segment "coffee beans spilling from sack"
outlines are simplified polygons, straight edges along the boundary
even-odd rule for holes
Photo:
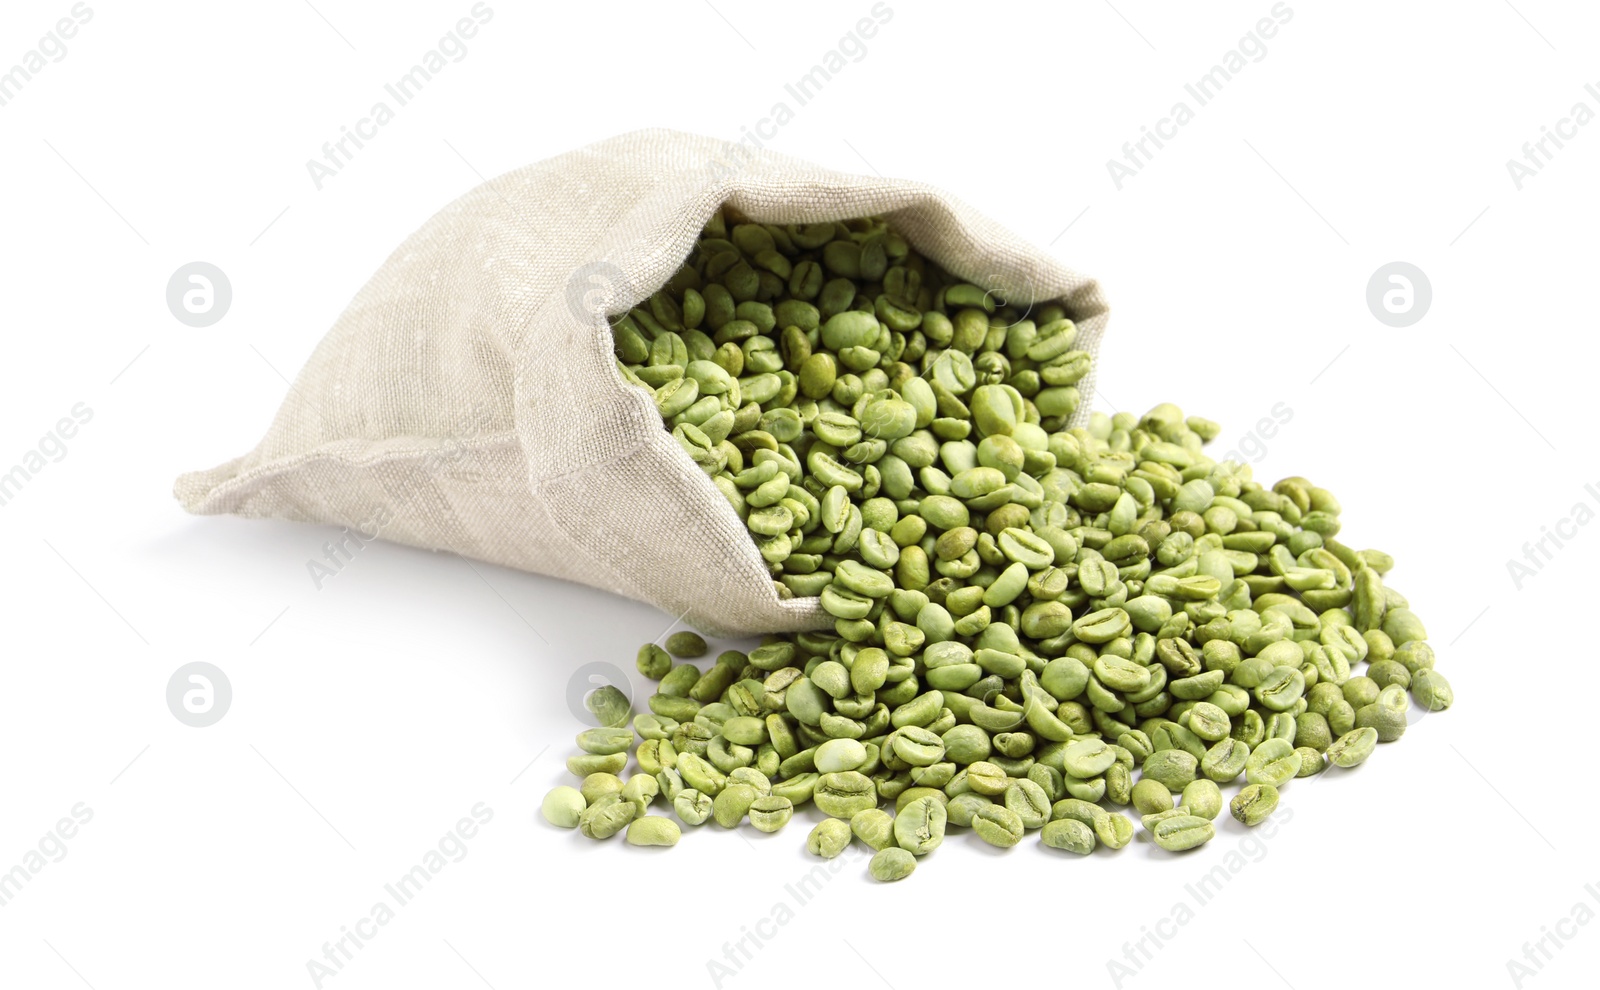
[[[1288,781],[1358,764],[1405,732],[1412,700],[1426,712],[1448,708],[1454,698],[1408,600],[1385,582],[1390,556],[1341,544],[1338,499],[1303,477],[1263,487],[1246,467],[1202,452],[1220,426],[1163,403],[1142,416],[1097,414],[1069,429],[1090,356],[1073,348],[1075,325],[1059,305],[1010,305],[918,255],[880,219],[788,226],[753,224],[720,212],[672,281],[613,325],[621,374],[651,390],[667,427],[745,521],[783,596],[818,597],[832,630],[770,636],[751,652],[725,651],[706,669],[686,661],[708,648],[687,632],[639,649],[638,671],[660,685],[638,716],[620,691],[602,688],[587,700],[600,726],[582,732],[568,767],[582,786],[555,788],[542,809],[550,823],[648,846],[676,844],[679,826],[650,810],[658,800],[684,824],[780,830],[808,802],[826,816],[809,834],[808,850],[831,858],[857,840],[876,851],[868,872],[878,880],[900,880],[956,826],[1005,848],[1037,829],[1045,846],[1079,854],[1132,841],[1131,807],[1156,846],[1174,853],[1207,843],[1224,806],[1247,827],[1268,819]],[[1243,784],[1226,803],[1221,785]]]

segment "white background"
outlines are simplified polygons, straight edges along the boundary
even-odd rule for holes
[[[94,817],[0,912],[0,983],[20,987],[312,987],[307,967],[480,801],[493,820],[324,987],[530,987],[555,980],[714,985],[706,963],[750,930],[772,934],[721,986],[800,985],[813,967],[864,988],[1019,978],[1113,987],[1107,962],[1150,931],[1170,934],[1123,986],[1514,985],[1506,963],[1549,930],[1569,933],[1522,985],[1575,986],[1600,958],[1600,926],[1566,922],[1600,873],[1592,836],[1593,599],[1600,527],[1586,526],[1518,589],[1506,562],[1600,491],[1593,441],[1597,125],[1585,126],[1519,191],[1505,165],[1600,85],[1594,9],[1542,0],[1340,5],[1291,0],[1292,19],[1207,107],[1183,92],[1269,13],[1271,2],[930,6],[892,0],[893,18],[771,145],[839,168],[921,179],[951,190],[1104,284],[1113,308],[1096,407],[1140,411],[1164,399],[1224,423],[1224,451],[1281,401],[1293,412],[1255,469],[1265,479],[1304,473],[1341,496],[1348,541],[1388,549],[1400,563],[1390,577],[1424,617],[1459,701],[1353,772],[1291,783],[1270,841],[1225,820],[1211,845],[1179,858],[1137,843],[1077,860],[1028,841],[1005,855],[955,835],[905,883],[875,886],[851,860],[780,927],[764,922],[815,862],[802,851],[808,819],[773,837],[701,828],[667,854],[592,843],[536,817],[580,726],[566,708],[567,679],[587,661],[631,666],[636,646],[665,632],[668,616],[598,591],[377,543],[317,591],[305,569],[335,530],[184,515],[169,494],[174,476],[244,453],[265,429],[295,372],[359,286],[406,233],[481,179],[634,127],[666,125],[737,140],[871,8],[871,2],[491,5],[494,20],[319,192],[305,167],[471,8],[471,2],[91,3],[93,20],[0,111],[0,272],[7,332],[0,378],[0,472],[21,460],[80,401],[94,418],[0,510],[4,635],[0,658],[0,871],[20,863],[79,801]],[[215,327],[181,325],[163,301],[169,275],[196,259],[219,265],[233,282],[233,307]],[[200,659],[226,670],[233,707],[209,729],[180,725],[164,703],[173,670]],[[1426,271],[1434,302],[1420,323],[1391,329],[1367,310],[1368,277],[1395,259]],[[72,4],[13,0],[0,9],[0,71],[24,55]],[[1119,191],[1105,165],[1182,99],[1196,116]],[[1204,908],[1184,890],[1233,854],[1243,867]]]

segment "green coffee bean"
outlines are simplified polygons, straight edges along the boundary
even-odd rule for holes
[[[587,754],[568,757],[566,764],[569,771],[576,776],[586,777],[594,773],[617,774],[627,765],[627,754],[623,752],[606,755],[597,755]]]
[[[1439,711],[1449,708],[1454,702],[1453,690],[1444,676],[1430,668],[1418,669],[1409,685],[1413,696],[1426,711]]]
[[[1131,796],[1131,802],[1136,810],[1143,815],[1169,810],[1174,806],[1171,792],[1167,786],[1159,780],[1146,776],[1133,785]]]
[[[971,826],[980,838],[991,845],[1003,848],[1014,846],[1024,835],[1024,826],[1021,818],[1013,811],[1003,806],[991,804],[974,809]]]
[[[585,730],[577,735],[577,743],[585,753],[599,755],[626,754],[634,742],[634,732],[629,728],[624,727],[614,728],[600,727]]]
[[[1092,826],[1097,819],[1107,814],[1105,810],[1094,803],[1074,798],[1066,798],[1056,801],[1051,810],[1051,820],[1070,819]]]
[[[597,839],[609,838],[628,826],[639,813],[639,807],[635,802],[625,800],[615,793],[600,798],[587,806],[580,815],[578,825],[580,832],[587,837]]]
[[[636,664],[637,668],[642,675],[652,680],[659,680],[669,672],[672,666],[672,659],[668,652],[656,644],[650,643],[641,647],[637,655]]]
[[[1232,737],[1215,742],[1207,751],[1201,762],[1201,769],[1207,778],[1219,783],[1226,783],[1235,779],[1244,771],[1251,752],[1250,746]]]
[[[652,773],[639,773],[630,777],[619,793],[622,798],[636,804],[642,814],[659,794],[659,784]]]
[[[1192,849],[1210,840],[1215,834],[1213,824],[1206,819],[1198,816],[1185,814],[1169,818],[1157,823],[1152,831],[1152,838],[1156,845],[1169,852],[1178,852]]]
[[[793,816],[794,806],[789,798],[779,795],[770,794],[756,797],[750,804],[747,810],[750,822],[757,830],[768,833],[776,832],[789,822]]]
[[[1181,795],[1179,803],[1195,815],[1212,821],[1220,814],[1223,804],[1223,796],[1216,782],[1203,778],[1192,782],[1185,787]]]
[[[870,778],[858,771],[824,772],[817,779],[813,799],[818,808],[828,815],[849,820],[856,813],[877,806],[878,798],[876,787]]]
[[[681,833],[678,825],[670,819],[659,816],[647,816],[633,820],[626,828],[625,841],[630,844],[641,846],[668,847],[676,845],[679,840]]]
[[[876,851],[884,849],[895,843],[893,816],[879,808],[868,808],[853,814],[849,821],[852,833],[865,844]]]
[[[1192,754],[1183,750],[1169,749],[1156,752],[1146,759],[1141,768],[1144,778],[1156,781],[1166,786],[1169,791],[1180,791],[1196,778],[1200,761]]]
[[[818,773],[829,773],[856,770],[867,762],[867,750],[858,740],[841,738],[828,740],[818,747],[814,760]]]
[[[1323,751],[1310,747],[1303,746],[1295,748],[1300,757],[1300,766],[1296,776],[1301,777],[1313,776],[1319,774],[1325,770],[1327,765]]]
[[[585,777],[581,785],[580,792],[586,803],[590,805],[605,795],[620,795],[625,783],[617,775],[607,772],[596,772]]]
[[[541,805],[541,812],[546,821],[555,826],[569,829],[578,827],[581,815],[588,803],[580,791],[570,786],[563,785],[552,789],[545,797]]]
[[[1092,826],[1100,843],[1114,850],[1123,848],[1132,840],[1134,833],[1133,823],[1126,817],[1120,814],[1106,813],[1096,819]]]
[[[1276,809],[1279,801],[1279,792],[1274,785],[1263,783],[1251,783],[1239,791],[1230,802],[1230,811],[1233,817],[1244,825],[1252,827],[1261,823]]]
[[[1003,799],[1004,806],[1016,814],[1026,830],[1041,828],[1049,819],[1052,803],[1041,787],[1031,779],[1016,779],[1005,792]]]
[[[975,792],[990,796],[1002,795],[1011,785],[1011,779],[1002,768],[989,761],[980,761],[967,767],[967,784]]]
[[[656,773],[656,775],[660,794],[669,805],[675,802],[678,795],[684,788],[682,779],[675,769],[664,767]]]
[[[815,786],[820,776],[813,772],[803,772],[773,783],[771,793],[775,796],[785,797],[797,806],[813,799]]]
[[[817,824],[808,835],[807,844],[807,852],[825,859],[831,859],[840,855],[849,844],[852,834],[851,828],[848,822],[835,818],[827,818]]]
[[[969,791],[952,796],[947,807],[948,823],[962,827],[971,827],[973,816],[980,807],[995,804],[992,797]]]
[[[692,788],[684,788],[673,801],[674,810],[680,819],[687,824],[698,825],[711,818],[714,810],[714,802],[711,796]]]
[[[704,639],[692,631],[683,630],[669,635],[665,643],[666,652],[679,659],[690,659],[704,656],[708,651],[708,645]]]
[[[869,863],[868,870],[873,879],[882,882],[891,882],[903,879],[911,874],[916,869],[916,857],[910,852],[901,848],[892,846],[883,849],[874,854]]]
[[[576,810],[600,828],[664,795],[684,819],[779,828],[805,800],[835,818],[806,843],[821,855],[842,852],[853,815],[882,847],[925,852],[939,816],[1002,846],[1043,825],[1045,844],[1082,852],[1132,841],[1132,821],[1093,802],[1135,807],[1162,848],[1187,849],[1209,837],[1225,783],[1244,775],[1251,795],[1332,764],[1353,765],[1406,730],[1407,694],[1431,712],[1454,702],[1421,622],[1389,581],[1391,557],[1341,544],[1339,500],[1305,477],[1258,484],[1248,468],[1206,455],[1221,426],[1162,403],[1142,416],[1079,411],[1091,355],[1076,347],[1075,315],[1059,301],[1020,306],[942,270],[878,218],[796,225],[759,224],[726,207],[713,216],[679,273],[613,325],[624,379],[650,390],[666,429],[740,516],[781,597],[811,598],[832,624],[817,631],[768,635],[750,654],[726,651],[706,670],[672,659],[705,655],[705,639],[686,630],[637,652],[638,671],[660,685],[638,718],[615,686],[585,698],[599,728],[584,731],[568,768],[585,779]],[[572,820],[573,795],[550,796],[552,816]],[[630,749],[642,772],[621,783]]]
[[[894,818],[893,831],[895,842],[903,849],[917,856],[925,855],[942,844],[948,817],[945,803],[930,797],[921,797],[902,806]]]
[[[1300,756],[1291,743],[1280,738],[1273,738],[1265,741],[1253,751],[1246,763],[1245,776],[1248,784],[1268,784],[1275,788],[1294,778],[1300,769]]]
[[[742,821],[759,794],[755,788],[745,784],[729,784],[718,793],[713,801],[713,816],[717,824],[724,828],[734,828]]]
[[[1041,833],[1041,841],[1047,847],[1064,850],[1081,855],[1086,855],[1093,851],[1096,844],[1096,836],[1091,827],[1079,821],[1068,818],[1047,822]]]
[[[1380,739],[1379,730],[1371,727],[1361,727],[1346,733],[1332,743],[1325,754],[1330,764],[1343,768],[1351,768],[1363,762],[1371,755]]]
[[[744,784],[753,788],[759,796],[766,796],[772,793],[771,783],[768,777],[757,768],[746,766],[734,768],[727,773],[726,780],[728,784]]]
[[[1357,709],[1355,723],[1358,728],[1372,728],[1376,730],[1379,742],[1391,742],[1401,738],[1407,727],[1406,713],[1384,704],[1375,702]]]

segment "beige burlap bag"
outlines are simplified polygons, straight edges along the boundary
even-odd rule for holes
[[[607,316],[623,312],[661,287],[687,257],[705,221],[724,203],[758,222],[790,224],[884,214],[916,249],[950,271],[1017,303],[1060,301],[1079,325],[1077,347],[1096,354],[1108,313],[1098,286],[942,192],[919,183],[841,173],[766,151],[684,133],[652,130],[630,133],[502,175],[474,189],[433,216],[392,254],[354,299],[303,367],[264,439],[246,456],[178,478],[174,494],[191,513],[272,517],[354,527],[364,534],[578,582],[647,602],[707,633],[729,635],[814,628],[830,624],[815,598],[779,600],[749,532],[721,494],[666,431],[646,389],[624,383],[615,366]],[[1074,424],[1086,419],[1095,378],[1091,370]]]

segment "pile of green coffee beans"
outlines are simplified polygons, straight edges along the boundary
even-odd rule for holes
[[[659,798],[683,824],[780,830],[808,802],[825,815],[806,840],[811,853],[836,857],[855,838],[875,850],[868,871],[878,880],[900,880],[956,826],[1005,848],[1037,829],[1045,846],[1080,854],[1132,841],[1131,805],[1155,846],[1177,853],[1208,842],[1225,801],[1221,786],[1244,780],[1227,807],[1246,826],[1266,820],[1288,780],[1357,765],[1405,731],[1410,701],[1437,712],[1454,700],[1418,618],[1385,579],[1391,557],[1338,542],[1340,504],[1330,492],[1296,476],[1264,488],[1244,465],[1211,460],[1201,450],[1220,428],[1163,403],[1143,416],[1094,414],[1087,427],[1066,428],[1090,362],[1061,306],[1022,310],[941,271],[877,219],[786,227],[740,222],[724,213],[714,218],[684,268],[655,296],[614,323],[622,374],[652,390],[667,426],[745,520],[783,596],[819,596],[832,630],[768,636],[756,650],[724,652],[702,670],[705,640],[686,631],[639,649],[638,670],[660,686],[637,717],[621,691],[603,687],[587,700],[599,726],[582,732],[568,767],[582,786],[556,788],[543,802],[550,823],[646,846],[676,844],[678,822],[648,812]]]

